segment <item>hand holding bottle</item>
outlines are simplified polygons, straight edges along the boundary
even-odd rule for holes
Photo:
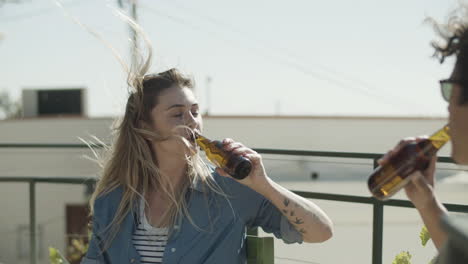
[[[401,141],[396,148],[385,155],[381,161],[379,167],[375,169],[368,179],[368,187],[373,196],[380,200],[384,200],[388,199],[409,183],[413,182],[414,179],[418,178],[416,172],[426,171],[431,168],[431,163],[436,155],[437,151],[450,140],[449,130],[448,126],[444,126],[429,137],[421,137],[417,139],[409,139]],[[428,179],[429,187],[433,179],[433,167],[428,173],[432,174]],[[409,194],[412,195],[415,190],[408,187]],[[421,182],[417,182],[420,188],[419,183],[425,185]],[[427,191],[428,188],[423,189]]]
[[[243,179],[238,181],[254,189],[263,186],[267,180],[267,176],[264,168],[261,155],[239,142],[235,142],[233,139],[227,138],[222,141],[223,149],[236,155],[239,155],[244,157],[251,161],[252,167],[251,171],[249,175]],[[217,168],[218,173],[223,176],[229,177],[229,174],[222,170]]]
[[[443,245],[447,238],[446,233],[440,228],[440,220],[442,216],[448,214],[446,209],[436,196],[433,189],[434,183],[435,166],[437,158],[435,152],[429,159],[426,167],[423,169],[416,170],[406,177],[406,179],[410,179],[404,187],[406,194],[418,211],[424,223],[427,228],[436,247],[439,248]],[[423,138],[415,138],[402,140],[395,148],[387,153],[382,159],[378,161],[381,167],[385,166],[391,163],[392,159],[408,146],[429,140],[427,138]]]
[[[205,153],[207,158],[215,165],[220,168],[231,176],[239,180],[243,179],[249,175],[251,171],[252,167],[251,161],[242,155],[236,154],[231,151],[226,151],[222,142],[217,140],[211,140],[197,132],[194,140],[198,145]]]
[[[404,188],[406,194],[410,201],[414,204],[416,208],[425,208],[428,204],[434,200],[434,196],[433,190],[434,182],[435,166],[437,158],[435,154],[431,159],[428,167],[424,170],[416,171],[408,176],[411,180]],[[418,137],[416,138],[409,138],[401,140],[397,146],[393,149],[386,153],[382,158],[378,160],[379,165],[383,166],[389,162],[391,158],[403,148],[409,144],[418,143],[427,140],[427,137]]]

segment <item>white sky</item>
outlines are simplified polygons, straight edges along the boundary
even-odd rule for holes
[[[152,40],[155,56],[153,71],[161,71],[175,66],[193,75],[197,84],[197,92],[203,111],[208,108],[207,78],[211,77],[209,110],[211,114],[248,115],[267,115],[271,114],[294,115],[446,116],[446,105],[440,95],[438,80],[449,76],[453,61],[449,60],[443,66],[431,57],[433,50],[429,44],[435,37],[431,27],[422,22],[427,15],[442,21],[455,6],[456,0],[346,0],[334,1],[298,0],[241,0],[231,1],[209,0],[139,0],[138,18],[140,23]],[[19,98],[22,88],[44,88],[87,87],[89,116],[115,116],[123,110],[126,94],[125,77],[120,65],[107,47],[75,23],[51,0],[27,0],[20,4],[7,4],[0,7],[0,31],[4,37],[0,39],[0,89],[10,91],[15,98]],[[82,22],[97,31],[129,61],[129,32],[127,26],[112,14],[111,6],[116,6],[117,1],[91,0],[72,0],[63,2],[66,9]]]

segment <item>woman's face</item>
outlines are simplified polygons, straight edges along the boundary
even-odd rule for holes
[[[464,88],[459,85],[455,84],[453,89],[448,108],[449,112],[449,120],[450,132],[452,140],[452,157],[457,163],[462,164],[468,164],[468,102],[460,105],[460,101],[462,96],[462,89]],[[456,78],[454,70],[454,74],[452,74],[452,78]]]
[[[163,136],[180,135],[192,142],[191,132],[184,128],[178,126],[186,126],[193,130],[200,131],[202,130],[202,120],[198,103],[193,92],[190,88],[182,87],[176,85],[162,91],[157,100],[158,102],[151,112],[152,122],[153,120],[152,129],[156,132]],[[158,148],[162,150],[167,151],[188,154],[187,148],[180,138],[172,137],[167,140],[156,142]]]

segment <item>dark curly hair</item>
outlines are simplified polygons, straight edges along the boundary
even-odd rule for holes
[[[452,56],[456,56],[456,61],[455,68],[458,80],[462,85],[461,104],[468,103],[468,4],[461,4],[461,6],[451,13],[446,23],[444,24],[437,23],[434,19],[430,18],[428,20],[432,25],[441,40],[432,42],[431,44],[435,49],[434,57],[439,59],[440,63],[444,62],[445,58]]]

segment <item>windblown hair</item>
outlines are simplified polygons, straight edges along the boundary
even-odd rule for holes
[[[188,211],[187,198],[188,187],[196,181],[201,187],[227,197],[211,176],[211,172],[198,153],[186,156],[187,167],[186,178],[183,182],[183,186],[177,188],[170,183],[168,175],[163,174],[158,167],[157,158],[151,146],[151,141],[160,141],[175,137],[187,145],[188,141],[180,135],[162,136],[149,128],[154,121],[151,117],[151,112],[158,103],[158,97],[162,91],[174,86],[193,88],[194,84],[192,80],[175,69],[171,69],[157,74],[146,74],[151,64],[152,54],[151,43],[141,28],[125,15],[120,15],[143,39],[146,45],[147,57],[143,59],[142,52],[138,52],[139,58],[131,68],[124,67],[128,74],[127,82],[129,86],[129,94],[123,118],[116,121],[113,127],[113,138],[111,146],[105,146],[105,155],[100,157],[99,162],[103,169],[101,177],[90,200],[91,214],[94,214],[94,204],[97,199],[119,187],[123,189],[123,195],[113,220],[106,228],[109,232],[104,249],[108,247],[118,231],[123,220],[130,213],[134,213],[139,200],[142,199],[147,203],[145,196],[151,190],[162,192],[170,201],[169,210],[164,214],[159,222],[165,224],[171,232],[178,217],[185,216],[197,229],[201,230],[192,219]],[[125,66],[120,57],[116,55],[123,66]]]
[[[460,3],[459,7],[451,13],[446,23],[444,24],[437,23],[434,19],[430,18],[426,19],[433,25],[434,30],[440,38],[439,42],[434,40],[431,44],[435,49],[434,57],[438,58],[442,64],[446,58],[452,56],[456,57],[455,69],[458,71],[457,75],[458,81],[460,81],[462,85],[462,92],[461,103],[468,102],[468,3]]]

